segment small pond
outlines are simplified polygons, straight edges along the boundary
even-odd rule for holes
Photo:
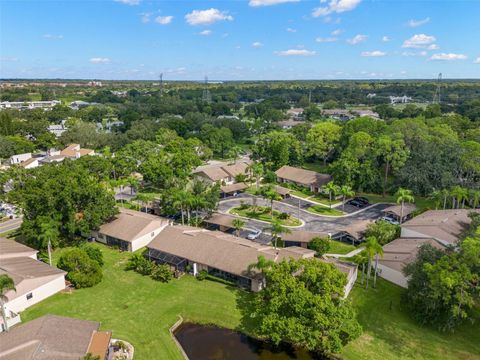
[[[268,343],[261,341],[231,330],[210,326],[206,326],[189,323],[184,323],[178,327],[174,334],[180,344],[190,360],[273,360],[285,360],[289,359],[308,360],[318,359],[303,349],[296,349],[291,346],[286,344],[277,348]]]

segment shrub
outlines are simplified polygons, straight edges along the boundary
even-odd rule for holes
[[[284,212],[283,212],[279,214],[278,217],[278,218],[282,220],[286,220],[291,216],[288,213]]]
[[[328,251],[330,247],[330,240],[327,238],[325,238],[316,237],[312,239],[308,245],[308,248],[312,250],[316,251],[317,255],[322,255],[328,252]]]
[[[127,264],[126,269],[129,270],[133,270],[143,275],[151,275],[155,265],[153,262],[147,259],[141,254],[133,254],[130,258]]]
[[[153,270],[151,274],[152,279],[163,282],[168,282],[174,277],[170,268],[167,264],[163,264],[163,265],[154,266]]]
[[[196,276],[198,280],[202,281],[206,279],[208,275],[208,272],[206,270],[202,270],[196,275],[198,276]]]
[[[239,210],[244,210],[249,208],[251,206],[243,201],[240,201]]]
[[[59,259],[57,267],[67,272],[66,278],[77,288],[91,287],[99,283],[102,279],[102,271],[100,265],[95,261],[91,259],[85,251],[79,248],[71,248],[73,249],[66,250]]]
[[[99,248],[91,245],[85,245],[81,247],[87,254],[90,258],[91,259],[98,263],[99,266],[103,266],[104,264],[103,254]]]
[[[263,178],[263,182],[266,183],[275,183],[277,178],[275,172],[269,170],[269,171],[266,172]]]

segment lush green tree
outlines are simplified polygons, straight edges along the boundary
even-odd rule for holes
[[[406,147],[404,141],[401,139],[392,139],[390,136],[384,135],[377,139],[376,144],[376,151],[381,163],[384,168],[383,191],[383,195],[385,198],[387,187],[388,177],[391,170],[398,170],[403,167],[409,155],[409,151]]]
[[[7,316],[5,306],[5,304],[8,300],[5,296],[6,293],[11,290],[16,291],[14,280],[6,274],[0,274],[0,308],[3,321],[3,324],[5,328],[5,331],[9,331],[9,327],[7,321]]]
[[[229,150],[231,150],[234,145],[233,135],[230,129],[226,128],[217,128],[210,124],[206,124],[201,127],[200,133],[200,139],[212,150],[214,155],[221,158],[225,158]]]
[[[281,239],[281,234],[286,234],[291,233],[290,229],[282,225],[282,223],[278,220],[273,220],[271,224],[267,229],[270,230],[272,237],[272,241],[275,248],[277,248],[277,243],[279,242],[277,241]]]
[[[300,143],[292,134],[278,131],[273,131],[269,133],[262,135],[253,147],[252,156],[254,160],[260,160],[265,164],[271,164],[271,168],[275,170],[285,165],[298,165],[303,162],[302,149]]]
[[[274,201],[278,201],[281,200],[281,197],[274,188],[273,186],[269,186],[262,188],[261,193],[261,194],[266,200],[270,201],[270,210],[272,221],[273,219],[274,214],[273,207]]]
[[[370,277],[371,277],[372,261],[375,256],[374,286],[376,288],[376,279],[378,263],[378,257],[383,255],[383,249],[374,236],[368,236],[365,241],[365,249],[368,260],[367,274],[366,289],[368,289]]]
[[[72,248],[64,251],[58,260],[57,267],[67,272],[66,278],[77,288],[91,287],[99,283],[102,279],[102,270],[98,262],[90,258],[86,251],[79,248]]]
[[[385,221],[380,220],[376,222],[368,225],[365,235],[367,237],[373,237],[377,240],[380,245],[384,245],[396,239],[400,234],[400,226],[391,224]]]
[[[397,203],[401,205],[401,207],[400,224],[403,220],[404,215],[404,206],[405,202],[412,203],[415,201],[412,191],[408,189],[400,188],[399,188],[395,194],[396,200]]]
[[[331,181],[325,185],[324,189],[328,192],[329,196],[329,205],[331,209],[332,207],[332,198],[335,198],[338,193],[339,193],[340,189],[341,188],[332,181]]]
[[[346,198],[349,197],[354,196],[355,194],[355,193],[350,186],[346,185],[341,185],[343,186],[339,187],[339,191],[338,191],[342,196],[342,208],[343,212],[345,210],[345,206]]]
[[[331,156],[340,140],[342,127],[332,122],[321,122],[316,124],[308,131],[306,144],[309,154],[320,158],[323,160],[324,166]]]
[[[87,253],[88,256],[100,266],[102,267],[104,265],[104,261],[103,254],[99,247],[87,244],[85,244],[80,248],[83,250]]]
[[[233,227],[234,227],[236,232],[236,236],[238,237],[240,236],[240,232],[243,228],[245,226],[246,222],[240,219],[234,219],[232,222]]]
[[[345,344],[361,335],[361,328],[357,321],[353,308],[348,301],[343,299],[346,277],[331,264],[311,259],[301,259],[271,264],[264,270],[267,286],[255,295],[251,316],[259,321],[258,335],[265,337],[274,343],[287,342],[306,349],[324,354],[338,353]]]
[[[166,283],[173,279],[173,275],[172,270],[171,270],[169,265],[165,264],[160,264],[162,265],[156,265],[153,269],[151,274],[151,278],[157,281],[163,282]]]

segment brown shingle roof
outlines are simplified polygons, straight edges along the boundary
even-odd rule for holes
[[[148,246],[148,248],[160,251],[228,272],[234,274],[246,277],[251,277],[247,270],[249,265],[257,262],[259,256],[263,256],[267,259],[275,261],[279,261],[290,257],[296,259],[304,257],[313,257],[314,251],[294,247],[275,249],[270,246],[266,246],[244,239],[220,232],[215,232],[192,227],[180,226],[169,226],[162,231]]]
[[[247,163],[243,162],[237,162],[234,164],[230,165],[222,166],[223,171],[224,171],[232,177],[236,177],[238,175],[242,174],[246,174],[249,165]]]
[[[445,248],[433,239],[425,238],[399,238],[383,246],[384,255],[379,259],[379,263],[383,265],[398,271],[403,271],[404,266],[414,261],[421,246],[425,244],[429,244],[438,249],[443,249]]]
[[[123,208],[121,208],[119,214],[116,215],[113,220],[102,225],[98,232],[111,237],[129,242],[131,242],[142,236],[154,231],[168,224],[168,220],[158,216]]]
[[[199,170],[195,172],[197,174],[201,176],[203,175],[212,181],[219,181],[228,177],[229,175],[220,167],[206,167],[204,168]]]
[[[286,180],[305,185],[310,186],[310,185],[321,186],[329,182],[333,178],[327,174],[322,174],[312,171],[285,165],[279,169],[275,172],[278,178],[286,179]]]
[[[89,321],[51,315],[46,315],[29,322],[14,327],[7,333],[0,333],[0,358],[7,360],[24,360],[28,359],[37,360],[77,360],[83,358],[86,354],[93,332],[100,327],[98,322]]]
[[[369,225],[375,222],[374,221],[370,219],[365,219],[367,220],[363,220],[357,221],[349,225],[345,226],[342,230],[357,239],[360,239],[363,235],[367,229],[368,225]]]
[[[400,218],[401,214],[401,205],[394,205],[384,209],[383,212],[388,213],[392,213]],[[417,208],[414,204],[406,203],[404,205],[403,211],[403,215],[404,217],[409,215],[414,212]]]
[[[224,193],[231,193],[236,191],[240,191],[245,189],[248,188],[248,185],[243,182],[239,182],[239,183],[232,184],[224,186],[221,186],[221,191]]]
[[[7,239],[0,236],[0,261],[7,258],[18,257],[29,257],[38,253],[38,251],[22,244],[13,240]]]
[[[451,209],[449,210],[430,210],[411,219],[402,224],[402,228],[408,229],[440,241],[445,244],[455,244],[463,232],[467,230],[471,220],[468,215],[472,211],[480,213],[480,210],[460,209]]]
[[[223,226],[231,228],[233,228],[233,221],[235,217],[219,213],[213,213],[212,216],[207,219],[204,220],[206,223]]]
[[[284,196],[290,194],[291,190],[277,185],[275,187],[275,191],[280,195]]]

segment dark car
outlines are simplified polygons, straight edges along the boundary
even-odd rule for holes
[[[356,197],[354,198],[353,199],[353,200],[361,203],[365,205],[369,205],[369,202],[367,198],[363,197]]]
[[[364,203],[357,201],[354,199],[347,201],[347,204],[355,207],[360,208],[365,206]]]

